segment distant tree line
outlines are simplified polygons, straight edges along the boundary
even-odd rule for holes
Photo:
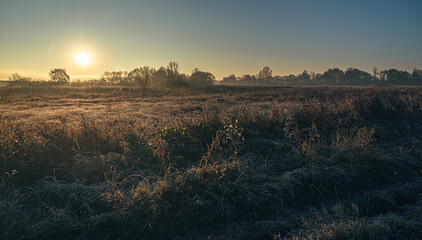
[[[148,86],[157,87],[164,87],[168,88],[179,87],[203,87],[212,86],[215,80],[215,76],[212,73],[201,71],[197,68],[193,70],[191,76],[180,72],[178,63],[174,62],[170,62],[167,67],[160,67],[159,69],[151,68],[147,66],[136,68],[130,71],[107,71],[100,75],[99,83],[110,85],[141,85],[144,89]],[[50,69],[49,76],[49,82],[60,84],[67,84],[70,82],[70,78],[65,69]],[[9,79],[9,81],[17,83],[22,82],[30,82],[32,78],[23,77],[17,73],[14,73]]]
[[[412,73],[395,69],[391,69],[379,71],[376,67],[371,74],[356,68],[348,68],[344,71],[338,68],[331,68],[321,74],[304,70],[301,74],[296,75],[278,76],[273,76],[272,71],[267,65],[255,75],[244,75],[240,77],[237,77],[233,74],[223,78],[222,84],[233,85],[316,85],[352,85],[361,86],[379,84],[404,85],[422,85],[422,70],[414,68]]]
[[[391,85],[422,85],[422,70],[414,68],[412,73],[395,69],[384,70],[380,71],[376,68],[370,73],[354,68],[348,68],[344,71],[338,68],[331,68],[323,73],[308,72],[306,69],[301,74],[295,75],[291,74],[285,76],[273,75],[271,67],[266,66],[255,75],[248,74],[238,77],[234,74],[224,77],[222,81],[215,81],[215,77],[212,73],[201,71],[195,68],[190,75],[179,72],[179,65],[175,62],[171,62],[165,67],[161,67],[157,69],[146,66],[136,68],[130,71],[107,71],[102,74],[99,80],[91,80],[90,83],[109,85],[140,86],[144,96],[148,87],[163,88],[209,87],[216,83],[227,85],[258,85],[275,86],[306,85],[352,85],[361,86],[378,84]],[[65,69],[52,69],[49,73],[50,78],[49,83],[53,84],[64,85],[70,83],[70,78]],[[31,84],[31,78],[20,76],[17,72],[8,78],[12,85]]]
[[[111,72],[107,71],[102,74],[99,81],[104,84],[115,85],[140,85],[144,93],[147,86],[159,88],[170,88],[193,87],[205,87],[212,86],[215,80],[215,76],[211,73],[202,71],[196,68],[193,70],[191,75],[180,73],[179,66],[176,62],[170,62],[167,67],[160,67],[159,69],[151,68],[147,66],[136,68],[131,71],[113,71]]]
[[[30,83],[32,79],[29,77],[23,77],[19,74],[17,73],[12,74],[8,79],[12,85],[21,85],[28,84]]]
[[[47,83],[58,85],[64,85],[69,83],[70,81],[70,76],[67,74],[65,69],[61,69],[57,68],[59,69],[54,69],[50,70],[49,75],[50,79]],[[34,81],[29,77],[24,77],[17,73],[15,73],[7,79],[9,80],[11,85],[31,85],[35,83],[39,83],[41,81]]]

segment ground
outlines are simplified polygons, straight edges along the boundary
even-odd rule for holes
[[[144,99],[139,88],[125,87],[75,86],[16,87],[0,88],[0,159],[2,179],[0,183],[0,236],[4,239],[296,239],[422,239],[422,90],[418,88],[266,87],[220,87],[181,90],[150,90]]]

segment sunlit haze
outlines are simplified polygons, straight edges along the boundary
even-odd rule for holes
[[[74,56],[75,59],[77,63],[83,66],[89,64],[91,61],[90,55],[85,52],[80,52]]]
[[[0,0],[0,79],[6,79],[14,72],[37,78],[47,78],[49,69],[64,67],[73,79],[98,77],[103,71],[128,70],[142,66],[158,67],[165,66],[171,61],[179,63],[181,72],[189,73],[195,68],[211,72],[219,79],[233,73],[237,75],[255,74],[264,66],[270,66],[276,74],[297,74],[304,70],[322,72],[331,67],[356,67],[370,72],[373,67],[384,69],[392,67],[409,71],[416,67],[422,69],[422,1],[416,0],[387,1],[383,0],[363,1],[306,0],[294,1],[270,0],[266,1],[248,0],[235,0],[197,1],[193,0],[133,1],[48,1]]]

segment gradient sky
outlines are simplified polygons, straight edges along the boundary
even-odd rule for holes
[[[24,76],[45,77],[51,68],[65,68],[73,80],[88,75],[98,75],[108,70],[127,70],[146,65],[154,67],[166,66],[170,60],[178,62],[182,72],[190,73],[194,67],[211,72],[219,79],[232,73],[237,75],[255,74],[265,65],[271,66],[275,75],[297,74],[304,70],[322,72],[331,67],[356,67],[370,72],[375,65],[378,69],[396,68],[411,71],[414,67],[422,68],[422,0],[361,0],[357,1],[327,0],[297,0],[293,1],[275,0],[154,0],[134,1],[66,0],[0,0],[0,79],[5,79],[16,71]],[[73,57],[81,49],[92,55],[93,63],[83,67],[76,64]]]

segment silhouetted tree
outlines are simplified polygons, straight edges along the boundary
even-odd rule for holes
[[[128,73],[127,71],[121,71],[121,78],[119,80],[119,84],[123,85],[127,85],[131,83],[131,79],[129,78]]]
[[[380,83],[381,81],[381,83],[387,80],[386,78],[386,74],[385,70],[381,71],[379,73],[379,78],[378,79]]]
[[[317,76],[317,74],[313,71],[311,71],[310,74],[310,81],[314,83],[315,83]]]
[[[178,63],[174,62],[170,62],[168,66],[167,67],[167,76],[170,77],[176,78],[179,74],[179,67]]]
[[[414,84],[418,84],[422,83],[422,70],[418,69],[415,67],[413,70],[412,75],[412,79]]]
[[[166,69],[167,73],[166,80],[166,87],[173,87],[177,88],[182,87],[188,87],[189,85],[187,81],[188,79],[186,75],[182,74],[179,73],[179,65],[175,62],[170,62]]]
[[[411,82],[411,74],[406,71],[402,71],[395,69],[388,69],[390,70],[385,70],[383,71],[386,77],[386,81],[391,84],[406,84]]]
[[[215,79],[215,76],[212,74],[208,72],[199,71],[196,67],[191,76],[189,78],[189,83],[191,86],[198,87],[203,87],[212,86]]]
[[[151,83],[150,85],[154,87],[164,87],[166,86],[167,76],[167,72],[166,68],[162,67],[161,67],[156,71],[155,71],[151,78]]]
[[[268,66],[264,66],[262,70],[260,71],[259,72],[257,77],[259,81],[266,82],[270,82],[272,79],[272,71]]]
[[[114,71],[110,72],[106,71],[101,76],[100,80],[105,83],[109,83],[114,85],[117,84],[128,84],[130,83],[130,79],[128,77],[128,72],[126,71]]]
[[[273,76],[272,71],[269,67],[265,66],[258,74],[254,75],[245,74],[241,77],[237,77],[233,74],[223,78],[223,83],[230,84],[257,85],[259,84],[290,85],[310,85],[325,84],[342,85],[346,84],[351,85],[367,85],[373,83],[406,84],[422,84],[422,70],[415,68],[412,73],[395,69],[379,71],[375,66],[371,74],[356,68],[347,68],[345,72],[338,68],[330,68],[322,74],[311,71],[310,74],[306,69],[299,75]],[[197,87],[211,86],[215,80],[214,75],[209,72],[205,72],[195,69],[190,76],[179,72],[179,65],[175,62],[170,62],[167,67],[161,67],[157,70],[151,69],[149,77],[147,79],[147,85],[155,87],[166,87],[175,88],[192,86]],[[111,72],[105,72],[101,76],[101,82],[115,84],[139,84],[144,87],[143,80],[138,80],[141,78],[134,78],[134,72],[130,75],[125,71],[115,71]],[[14,74],[10,79],[17,79],[22,78],[18,74]],[[145,95],[146,85],[142,93]]]
[[[305,84],[310,83],[310,78],[311,78],[307,70],[304,70],[301,74],[296,77],[297,78],[296,82],[300,84]]]
[[[244,75],[240,78],[240,82],[243,82],[248,84],[249,82],[249,84],[252,83],[256,83],[257,81],[257,80],[256,76],[247,74],[245,75]]]
[[[179,73],[179,65],[175,62],[170,62],[167,67],[166,70],[166,86],[169,87],[173,87],[173,85],[177,85],[175,83],[177,80]]]
[[[70,78],[68,74],[67,74],[65,69],[52,69],[51,71],[50,69],[49,75],[51,79],[51,81],[61,84],[67,84],[70,82]]]
[[[281,82],[284,86],[285,85],[297,84],[297,79],[295,75],[291,74],[287,76],[282,76],[281,78]]]
[[[171,87],[180,88],[186,88],[190,86],[188,82],[189,81],[189,77],[185,74],[179,74],[176,79],[173,83]]]
[[[15,73],[7,79],[10,79],[8,80],[16,83],[30,82],[31,80],[31,78],[27,77],[23,77],[17,73]]]
[[[154,74],[155,70],[148,67],[149,66],[143,66],[145,67],[136,68],[129,72],[128,77],[138,84],[142,87],[142,95],[144,99],[146,91],[146,90],[152,75]]]
[[[351,68],[351,67],[347,69],[344,74],[345,83],[347,84],[356,85],[364,85],[369,84],[372,78],[370,74],[368,73],[355,68]]]
[[[378,70],[375,66],[373,69],[373,81],[377,81],[378,79]]]
[[[236,76],[233,74],[229,75],[228,77],[224,77],[223,80],[223,82],[228,83],[234,83],[236,80]]]

